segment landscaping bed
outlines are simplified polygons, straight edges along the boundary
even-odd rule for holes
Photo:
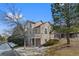
[[[46,46],[44,47],[49,46],[56,44],[60,43],[59,42],[59,40],[57,39],[51,39],[49,40],[44,44],[41,46]]]

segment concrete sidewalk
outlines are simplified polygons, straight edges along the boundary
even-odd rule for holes
[[[19,54],[21,55],[19,56],[42,56],[43,55],[42,51],[43,52],[41,48],[33,47],[26,47],[26,49],[23,48],[25,47],[19,47],[21,48],[16,48],[15,51]]]
[[[6,51],[0,54],[0,56],[21,56],[14,50],[8,50],[10,51]]]

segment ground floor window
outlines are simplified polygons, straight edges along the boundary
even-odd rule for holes
[[[32,46],[40,46],[41,45],[41,41],[40,38],[33,38],[32,41]]]
[[[32,39],[32,44],[34,47],[34,39]]]

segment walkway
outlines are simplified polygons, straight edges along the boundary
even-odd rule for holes
[[[11,49],[7,43],[4,43],[0,44],[0,56],[17,56],[18,54],[16,51]]]
[[[26,49],[23,48],[25,47],[22,47],[14,49],[18,52],[16,53],[18,53],[22,56],[39,56],[44,55],[42,53],[42,49],[41,48],[33,47],[26,47]]]

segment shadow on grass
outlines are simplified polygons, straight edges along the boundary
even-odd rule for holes
[[[65,43],[64,44],[52,47],[45,50],[44,53],[45,56],[54,56],[55,55],[57,50],[60,50],[66,48],[70,48],[72,46],[70,45],[69,45]]]

